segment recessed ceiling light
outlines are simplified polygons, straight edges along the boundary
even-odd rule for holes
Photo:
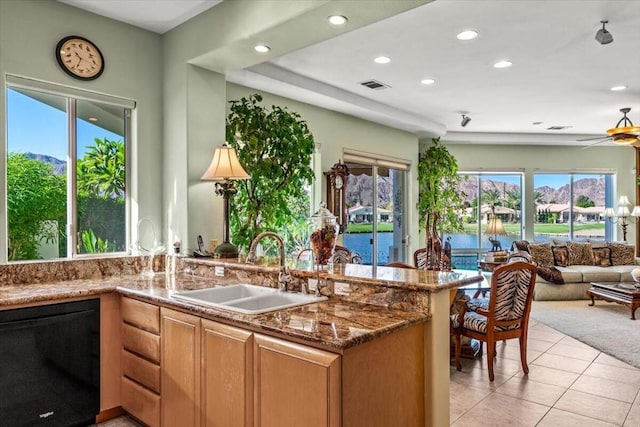
[[[622,91],[627,89],[629,87],[625,85],[617,85],[619,86],[614,86],[609,89],[612,91]]]
[[[99,120],[95,117],[90,117],[87,119],[91,122],[96,122]]]
[[[466,30],[457,34],[457,39],[465,41],[474,39],[478,36],[478,32],[474,30]]]
[[[255,46],[254,45],[254,50],[261,53],[265,53],[270,51],[271,49],[268,45],[264,44],[259,44]]]
[[[330,24],[338,26],[340,25],[344,25],[348,21],[347,17],[340,15],[332,15],[327,18],[327,19]]]
[[[507,68],[512,66],[512,62],[508,60],[502,60],[495,63],[493,64],[494,68]]]
[[[534,122],[533,121],[532,125],[539,125],[543,123],[544,122],[538,121]]]
[[[386,64],[390,62],[391,60],[392,59],[386,56],[379,56],[374,59],[375,62],[381,64]]]
[[[426,85],[430,85],[435,83],[435,80],[433,79],[422,79],[421,82],[421,84]]]

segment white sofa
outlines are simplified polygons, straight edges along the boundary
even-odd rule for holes
[[[561,272],[564,284],[556,284],[546,280],[539,275],[537,276],[534,294],[534,300],[570,300],[589,299],[586,292],[590,287],[590,282],[609,282],[632,281],[631,271],[640,266],[640,258],[636,258],[636,265],[619,265],[606,267],[602,267],[590,265],[572,265],[564,267],[560,266],[554,267]]]

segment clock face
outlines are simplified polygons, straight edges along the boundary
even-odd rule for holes
[[[99,49],[93,43],[86,39],[78,36],[68,36],[59,41],[56,48],[56,57],[59,64],[63,70],[73,77],[82,80],[92,80],[98,78],[102,73],[104,69],[104,59]]]
[[[342,176],[338,175],[335,178],[335,188],[338,189],[342,189],[343,185],[343,180]]]

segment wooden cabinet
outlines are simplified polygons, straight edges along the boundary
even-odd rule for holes
[[[253,333],[242,329],[203,319],[202,324],[202,364],[201,368],[202,388],[202,426],[209,427],[248,427],[253,425]]]
[[[133,416],[151,427],[160,426],[160,362],[161,358],[160,349],[160,310],[157,306],[128,298],[124,296],[121,300],[122,325],[121,332],[122,342],[121,361],[122,367],[121,390],[121,399],[122,407]]]
[[[325,427],[341,425],[340,356],[335,354],[263,335],[256,334],[254,348],[254,418],[256,427],[281,427],[286,426]]]
[[[149,426],[212,427],[348,427],[352,426],[385,427],[392,425],[407,427],[423,427],[425,423],[425,329],[422,323],[405,328],[347,349],[341,354],[334,353],[212,321],[171,309],[156,307],[123,297],[122,306],[123,324],[122,377],[121,388],[123,409]]]
[[[162,338],[161,351],[161,388],[162,392],[161,411],[162,427],[168,427],[174,426],[179,427],[200,426],[200,366],[201,318],[166,308],[161,308],[161,334]]]

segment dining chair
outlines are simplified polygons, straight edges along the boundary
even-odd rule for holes
[[[416,268],[423,269],[426,267],[427,259],[427,249],[425,248],[420,248],[415,251],[413,255],[414,261],[414,265]]]
[[[459,327],[454,330],[456,343],[455,356],[456,370],[461,371],[460,357],[462,337],[467,337],[487,343],[487,361],[490,381],[494,381],[494,360],[496,353],[496,341],[519,338],[521,363],[524,374],[528,374],[529,370],[526,357],[528,323],[536,276],[537,267],[527,262],[517,261],[497,268],[493,273],[488,308],[478,308],[474,311],[467,311],[466,304],[462,304],[458,319]]]
[[[356,264],[362,264],[362,257],[357,252],[353,252],[349,250],[349,249],[345,247],[340,245],[336,245],[334,250],[334,254],[332,258],[332,263],[343,264],[349,263]]]

